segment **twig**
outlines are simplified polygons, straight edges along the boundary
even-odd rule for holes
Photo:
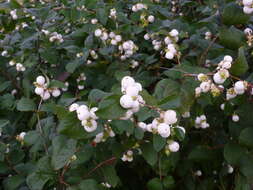
[[[215,42],[218,37],[219,36],[215,36],[212,41],[211,41],[209,45],[206,49],[201,56],[199,60],[200,60],[199,63],[200,61],[200,65],[206,56],[208,52],[212,46]]]
[[[118,159],[115,157],[113,157],[100,163],[94,168],[88,172],[88,173],[83,176],[83,178],[85,178],[90,175],[94,172],[101,167],[105,165],[109,165],[114,164],[112,163]]]
[[[45,141],[45,136],[44,136],[40,121],[40,117],[39,114],[41,106],[43,100],[42,97],[38,106],[36,114],[38,122],[38,126],[40,134],[43,140],[44,141]],[[44,148],[47,155],[50,153],[48,153],[48,149],[46,143],[46,142],[43,142]]]

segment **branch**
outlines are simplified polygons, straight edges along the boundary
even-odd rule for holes
[[[101,167],[105,165],[110,165],[114,163],[115,160],[116,162],[117,158],[115,157],[113,157],[100,163],[94,168],[87,173],[87,174],[82,177],[85,178],[90,175],[94,172]]]

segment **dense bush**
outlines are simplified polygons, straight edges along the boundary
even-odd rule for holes
[[[92,190],[100,189],[143,190],[179,189],[186,190],[233,190],[249,190],[253,177],[253,109],[252,98],[253,90],[252,57],[251,46],[253,41],[252,24],[253,0],[238,1],[232,0],[72,0],[2,0],[0,4],[0,130],[1,134],[0,151],[0,171],[1,189],[10,190],[39,190],[43,189]]]

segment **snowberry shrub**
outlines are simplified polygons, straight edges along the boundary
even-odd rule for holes
[[[253,175],[253,101],[252,47],[253,39],[252,24],[253,0],[84,0],[1,0],[0,6],[0,169],[1,190],[49,190],[107,189],[134,190],[163,190],[167,189],[188,190],[209,190],[220,189],[251,190]]]

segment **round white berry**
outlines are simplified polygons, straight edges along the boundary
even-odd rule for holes
[[[147,40],[151,39],[150,38],[150,35],[148,33],[144,35],[144,39]]]
[[[59,89],[54,89],[52,92],[52,96],[56,97],[60,96],[61,92]]]
[[[169,143],[168,147],[171,152],[178,152],[179,148],[180,147],[178,142],[174,141],[173,141]]]
[[[82,123],[82,125],[87,132],[92,132],[96,130],[97,128],[97,122],[95,120],[91,120],[87,121],[88,120],[83,120]]]
[[[146,130],[147,126],[147,124],[143,122],[139,122],[138,124],[138,128],[139,127],[144,130]]]
[[[152,15],[151,15],[149,16],[148,17],[148,22],[153,23],[155,19],[156,18]]]
[[[246,6],[243,7],[243,12],[246,14],[251,14],[253,12],[253,8]]]
[[[243,0],[242,2],[244,6],[251,6],[253,4],[253,0]]]
[[[174,58],[174,54],[172,52],[168,51],[165,55],[166,58],[170,60]]]
[[[167,124],[172,125],[170,124],[175,124],[177,121],[177,116],[175,111],[173,110],[167,110],[164,114],[164,122]]]
[[[233,58],[231,56],[227,55],[224,57],[224,61],[228,62],[232,62],[233,60]]]
[[[35,94],[40,95],[42,95],[44,93],[44,89],[40,87],[36,87],[35,90]]]
[[[78,109],[79,105],[76,103],[74,103],[70,105],[69,110],[71,112],[76,111]]]
[[[209,91],[211,86],[209,82],[202,82],[200,85],[200,87],[202,91],[203,93],[204,91],[204,93]]]
[[[100,29],[96,29],[94,33],[94,34],[96,37],[100,37],[102,34],[102,30]]]
[[[169,125],[165,123],[162,123],[158,125],[157,128],[159,134],[164,138],[166,138],[170,136],[170,126]]]
[[[237,114],[233,114],[232,119],[234,122],[238,122],[240,118],[239,117]]]
[[[45,81],[45,78],[43,76],[39,76],[36,78],[36,82],[40,85],[44,85]]]
[[[123,95],[120,99],[120,104],[122,107],[127,109],[133,107],[134,102],[131,96],[127,95]]]
[[[213,75],[213,79],[216,84],[223,84],[224,83],[226,79],[222,78],[219,72],[218,72]]]
[[[178,36],[179,32],[175,29],[171,30],[169,34],[173,37],[174,37]]]
[[[44,92],[41,96],[43,100],[46,100],[50,98],[51,96],[49,92],[48,91],[44,91]]]

